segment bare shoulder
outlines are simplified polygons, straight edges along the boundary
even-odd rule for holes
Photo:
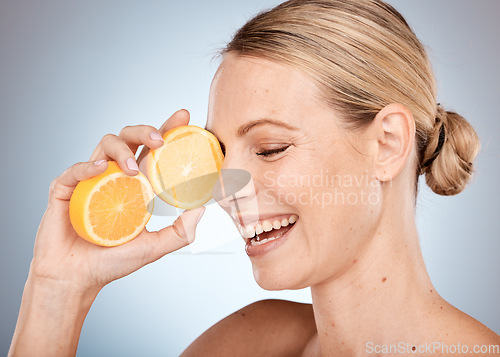
[[[312,305],[282,300],[271,299],[258,301],[246,306],[221,320],[202,334],[181,355],[185,357],[194,356],[231,356],[235,355],[242,356],[257,356],[261,355],[286,356],[300,356],[307,342],[316,331]]]
[[[461,325],[461,330],[469,337],[467,342],[470,344],[480,344],[478,345],[494,344],[500,346],[500,336],[483,324],[477,320],[463,312],[459,310],[457,320],[459,321],[457,325]],[[500,355],[500,351],[496,352]]]
[[[440,338],[442,343],[448,346],[463,346],[461,352],[476,353],[485,353],[492,356],[500,356],[500,336],[480,322],[452,305],[445,306],[444,314],[441,319],[439,339]],[[448,353],[443,354],[448,356]]]

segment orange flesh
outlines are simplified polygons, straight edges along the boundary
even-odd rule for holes
[[[136,228],[141,225],[147,212],[147,204],[144,193],[146,189],[143,184],[139,181],[130,177],[120,177],[107,183],[92,195],[89,205],[89,219],[95,233],[101,238],[111,240],[118,240],[133,233]]]

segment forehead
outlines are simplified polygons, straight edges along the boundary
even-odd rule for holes
[[[271,118],[296,116],[312,102],[316,100],[317,89],[312,80],[298,69],[261,58],[235,55],[230,53],[226,55],[215,76],[210,90],[209,111],[207,127],[214,130],[222,120],[228,125],[228,120],[232,122],[240,122],[244,120],[253,120],[261,118]]]

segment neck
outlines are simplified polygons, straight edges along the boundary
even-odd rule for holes
[[[418,342],[424,337],[414,328],[429,314],[429,306],[440,299],[433,287],[426,270],[418,241],[418,235],[412,211],[406,212],[383,214],[377,230],[369,246],[352,267],[339,278],[312,286],[311,291],[320,347],[322,355],[330,355],[334,351],[336,355],[351,355],[365,354],[370,345],[393,345],[399,342]]]

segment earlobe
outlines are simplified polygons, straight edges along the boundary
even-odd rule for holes
[[[413,116],[409,110],[403,105],[395,103],[383,108],[376,116],[373,123],[374,128],[377,132],[375,163],[376,176],[379,181],[389,181],[395,178],[402,170],[411,154],[414,142],[415,130],[415,125]]]

